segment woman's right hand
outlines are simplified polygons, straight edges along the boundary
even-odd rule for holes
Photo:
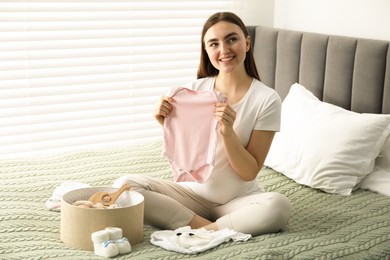
[[[167,96],[163,96],[157,104],[154,114],[155,119],[156,119],[161,126],[163,126],[165,117],[168,116],[172,109],[171,101],[172,102],[174,101],[173,98]]]

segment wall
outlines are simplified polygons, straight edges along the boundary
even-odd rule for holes
[[[353,36],[386,40],[390,40],[390,0],[275,0],[274,11],[274,27],[295,30],[299,30],[331,34]],[[257,24],[262,25],[259,19]]]
[[[234,1],[234,8],[235,12],[242,18],[243,22],[247,25],[260,25],[269,27],[273,27],[274,21],[274,12],[275,0],[242,0],[240,1]]]

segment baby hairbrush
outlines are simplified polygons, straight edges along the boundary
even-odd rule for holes
[[[115,203],[118,198],[125,190],[129,190],[130,189],[130,185],[126,183],[125,183],[115,192],[111,193],[100,191],[93,194],[88,200],[94,203],[100,203],[106,206],[109,206]]]

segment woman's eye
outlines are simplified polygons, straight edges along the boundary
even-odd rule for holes
[[[217,46],[217,43],[212,43],[208,46],[211,47],[212,47],[212,48]]]
[[[229,38],[228,41],[229,43],[233,43],[237,41],[237,38],[233,37],[231,38]]]

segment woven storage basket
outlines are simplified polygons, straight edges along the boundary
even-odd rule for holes
[[[64,194],[61,204],[61,223],[60,238],[67,246],[80,249],[93,251],[94,249],[91,238],[91,234],[96,231],[102,230],[108,227],[118,227],[122,229],[124,238],[125,236],[132,246],[143,241],[144,198],[140,193],[131,190],[123,192],[116,202],[119,208],[108,209],[82,208],[72,205],[76,200],[87,200],[94,192],[102,191],[112,193],[118,189],[103,187],[94,187],[75,190]]]

